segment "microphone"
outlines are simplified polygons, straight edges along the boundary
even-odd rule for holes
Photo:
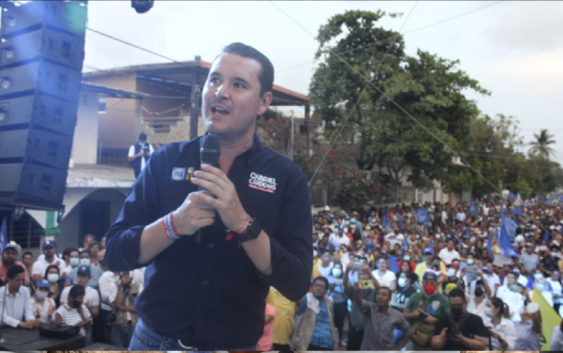
[[[201,164],[208,164],[213,166],[219,169],[219,165],[218,163],[220,155],[220,138],[216,135],[207,134],[202,137],[203,141],[202,146],[200,150],[200,158]],[[196,244],[201,244],[201,230],[199,230],[196,235]],[[199,190],[206,190],[201,187],[199,187]]]

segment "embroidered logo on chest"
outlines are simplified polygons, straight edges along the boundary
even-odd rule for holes
[[[249,187],[258,190],[270,193],[275,195],[276,187],[276,179],[269,177],[253,172],[250,175],[249,183]]]

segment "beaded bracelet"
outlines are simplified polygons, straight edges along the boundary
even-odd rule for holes
[[[248,215],[247,214],[247,218],[243,226],[237,231],[233,231],[231,230],[228,234],[226,238],[227,241],[231,240],[234,236],[235,235],[239,235],[245,233],[248,227],[252,221],[252,218]]]
[[[166,233],[168,237],[174,240],[176,240],[180,239],[180,237],[177,233],[173,223],[172,214],[173,213],[170,213],[163,218],[163,222]]]

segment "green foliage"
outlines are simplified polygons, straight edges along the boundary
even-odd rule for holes
[[[542,157],[549,160],[550,155],[555,155],[555,150],[548,146],[555,144],[555,140],[553,140],[553,135],[549,133],[547,129],[541,129],[539,135],[535,134],[533,136],[537,139],[529,144],[533,147],[529,150],[531,155],[537,155]]]
[[[380,192],[382,185],[380,182],[378,173],[373,173],[369,172],[369,179],[368,174],[355,171],[342,171],[338,173],[341,181],[341,186],[338,193],[338,197],[339,203],[344,210],[361,210],[364,205],[373,200],[374,195]]]

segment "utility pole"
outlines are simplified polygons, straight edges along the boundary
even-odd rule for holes
[[[294,114],[293,110],[289,110],[291,111],[291,126],[290,139],[290,143],[289,158],[292,162],[294,158]]]
[[[198,136],[198,126],[200,107],[201,91],[199,87],[199,79],[200,77],[198,68],[194,68],[192,73],[191,90],[191,98],[190,121],[190,140]],[[196,55],[195,60],[197,64],[201,65],[201,57]]]

